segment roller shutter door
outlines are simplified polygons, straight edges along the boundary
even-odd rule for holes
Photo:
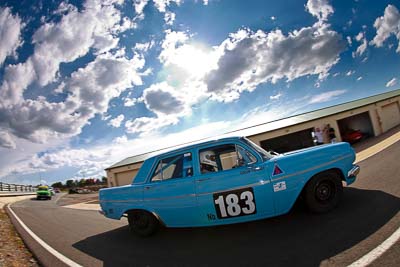
[[[115,174],[117,186],[119,186],[131,184],[138,171],[139,170],[130,170],[132,171],[128,171],[117,173]]]
[[[382,107],[382,114],[381,118],[383,130],[385,132],[390,129],[400,124],[400,113],[399,106],[398,102],[396,102],[383,106]]]

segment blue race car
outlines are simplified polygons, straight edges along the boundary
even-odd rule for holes
[[[343,192],[342,181],[348,185],[354,182],[360,169],[358,165],[354,165],[355,153],[348,143],[338,143],[313,147],[282,154],[266,151],[244,137],[233,137],[197,144],[175,150],[146,159],[131,185],[101,189],[99,195],[102,212],[107,218],[118,219],[126,215],[131,230],[138,235],[147,236],[156,232],[160,225],[171,227],[188,227],[207,226],[237,223],[261,219],[284,214],[290,211],[297,199],[302,196],[311,211],[317,213],[327,212],[337,206]]]

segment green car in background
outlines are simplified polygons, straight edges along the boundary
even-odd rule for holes
[[[49,201],[52,197],[52,194],[48,186],[39,186],[36,192],[37,196],[37,200],[42,199],[49,199]]]

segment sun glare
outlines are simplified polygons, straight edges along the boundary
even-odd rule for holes
[[[201,77],[207,73],[211,69],[212,69],[215,63],[215,57],[213,56],[213,52],[209,52],[201,48],[197,47],[193,45],[184,45],[179,48],[175,56],[174,60],[174,64],[183,69],[187,73],[192,76]]]

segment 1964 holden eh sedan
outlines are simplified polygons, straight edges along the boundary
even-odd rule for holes
[[[168,227],[184,227],[207,226],[245,222],[285,214],[290,210],[300,195],[312,212],[321,213],[326,212],[337,206],[342,194],[342,183],[350,184],[354,182],[360,166],[354,165],[355,153],[348,143],[338,143],[313,147],[282,154],[266,151],[244,137],[232,137],[206,142],[182,148],[149,158],[143,164],[131,185],[104,189],[100,190],[99,196],[102,212],[107,218],[118,219],[124,216],[128,218],[130,229],[135,233],[142,236],[152,235],[161,224]]]

